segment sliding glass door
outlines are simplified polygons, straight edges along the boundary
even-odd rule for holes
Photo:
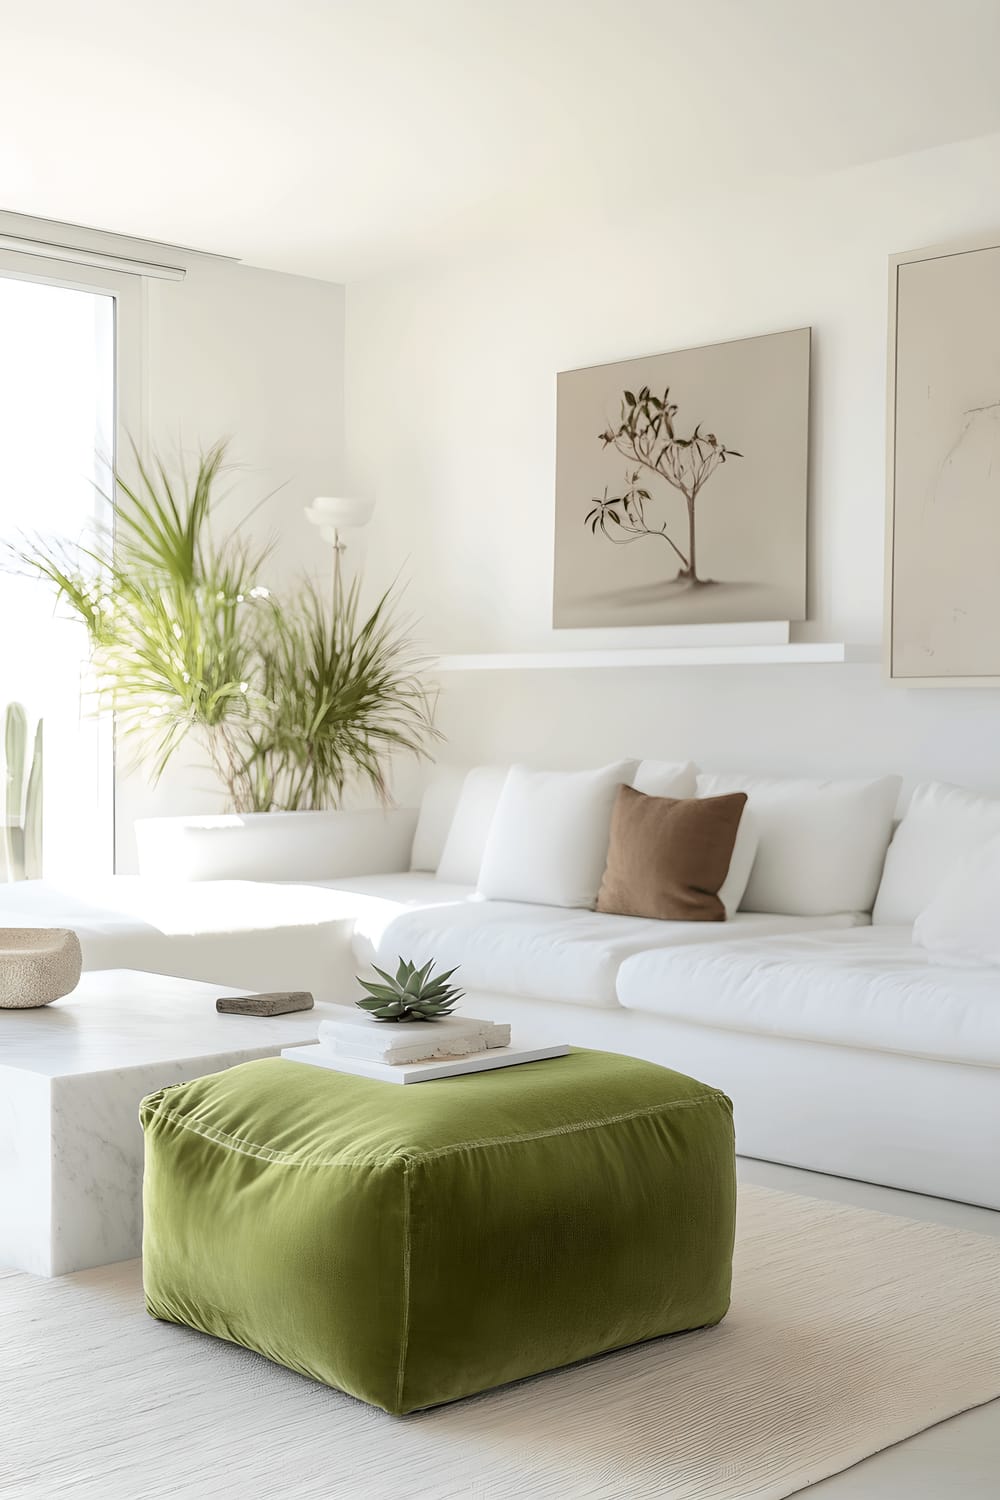
[[[0,257],[0,546],[31,533],[77,541],[112,523],[107,500],[115,458],[118,291],[106,274],[84,272],[92,284],[62,284],[43,275],[46,267],[23,257]],[[111,731],[95,719],[85,633],[56,609],[51,591],[39,581],[4,568],[0,576],[0,881],[109,872],[113,866],[114,829]]]

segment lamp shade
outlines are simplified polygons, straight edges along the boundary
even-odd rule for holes
[[[305,509],[306,517],[318,527],[331,530],[362,527],[370,521],[374,508],[374,500],[369,498],[320,496],[315,498]]]

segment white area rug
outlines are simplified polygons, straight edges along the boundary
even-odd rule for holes
[[[217,1500],[411,1500],[512,1500],[778,1500],[942,1419],[1000,1395],[1000,1240],[757,1188],[743,1188],[733,1309],[719,1328],[661,1340],[427,1413],[396,1420],[224,1343],[146,1317],[136,1262],[49,1282],[15,1273],[0,1277],[0,1495],[18,1500],[87,1497],[96,1500]]]

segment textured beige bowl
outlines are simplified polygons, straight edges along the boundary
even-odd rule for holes
[[[82,957],[79,939],[73,930],[58,928],[18,929],[0,928],[0,1008],[33,1008],[45,1005],[71,992],[79,982],[82,968]]]

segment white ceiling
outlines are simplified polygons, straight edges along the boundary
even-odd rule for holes
[[[0,1],[0,208],[236,255],[251,263],[344,281],[472,242],[544,230],[572,218],[610,215],[622,223],[755,174],[815,174],[1000,129],[1000,0],[164,0]]]

